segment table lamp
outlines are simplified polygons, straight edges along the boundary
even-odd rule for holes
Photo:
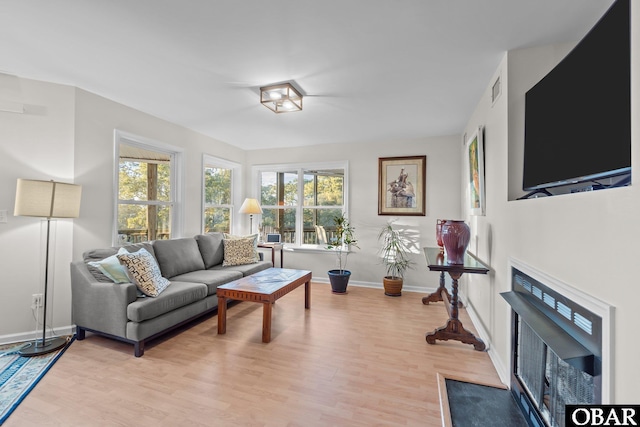
[[[250,233],[253,233],[252,223],[252,219],[254,214],[262,214],[263,211],[257,199],[253,198],[246,198],[240,208],[239,213],[249,214],[250,218]]]

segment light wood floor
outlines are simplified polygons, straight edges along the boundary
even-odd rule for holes
[[[444,324],[447,315],[442,302],[426,306],[421,303],[422,294],[405,292],[398,298],[384,296],[382,290],[350,286],[348,295],[332,295],[328,284],[312,283],[311,310],[304,310],[304,286],[276,302],[273,312],[272,340],[268,345],[261,342],[262,305],[244,302],[228,308],[227,335],[217,335],[217,317],[213,316],[162,339],[149,343],[143,358],[134,358],[132,346],[87,333],[85,341],[75,341],[5,423],[6,427],[38,425],[63,426],[338,426],[440,426],[441,422],[437,372],[487,383],[499,383],[498,376],[486,352],[475,351],[472,346],[453,341],[427,345],[423,334]],[[464,308],[459,316],[468,329],[475,331]]]

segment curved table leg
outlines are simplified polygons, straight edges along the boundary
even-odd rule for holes
[[[470,332],[465,329],[458,317],[459,312],[458,289],[458,280],[462,274],[461,272],[449,273],[452,278],[452,298],[450,299],[449,318],[445,326],[438,328],[433,332],[426,334],[425,339],[430,344],[435,344],[435,340],[448,340],[450,339],[460,341],[466,344],[472,344],[477,351],[484,351],[486,347],[485,343]]]
[[[422,298],[422,303],[427,306],[431,302],[436,302],[445,301],[443,302],[451,301],[451,296],[445,286],[445,279],[444,272],[441,272],[439,286],[436,291]],[[458,307],[463,307],[463,303],[460,301],[458,301]],[[443,291],[446,297],[446,301],[443,295]]]
[[[477,351],[484,351],[486,347],[485,343],[481,339],[477,338],[474,334],[466,330],[458,319],[449,319],[445,326],[438,328],[434,331],[426,334],[425,338],[428,344],[435,344],[437,339],[438,340],[448,341],[450,339],[460,341],[466,344],[472,344]]]

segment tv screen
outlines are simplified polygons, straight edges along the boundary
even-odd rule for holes
[[[629,0],[618,0],[566,57],[525,95],[525,132],[523,190],[534,190],[599,179],[630,173],[631,161],[630,35]]]

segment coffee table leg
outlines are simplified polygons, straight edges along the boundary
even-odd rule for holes
[[[272,306],[272,302],[267,302],[263,304],[263,325],[262,338],[262,342],[269,343],[271,339],[271,328]]]
[[[311,298],[310,289],[310,281],[309,281],[305,283],[305,309],[309,309],[310,307],[310,296]]]
[[[222,297],[218,296],[218,334],[220,335],[226,333],[226,318],[227,304],[226,297]]]

